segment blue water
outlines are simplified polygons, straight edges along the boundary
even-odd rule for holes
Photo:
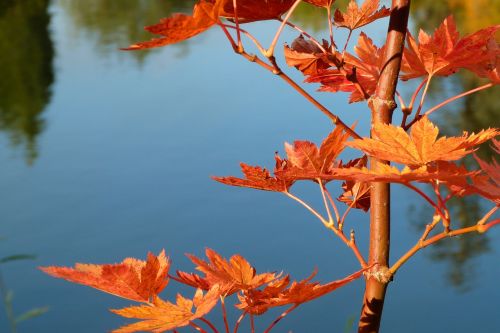
[[[38,156],[31,165],[27,163],[21,146],[13,146],[5,134],[0,139],[0,185],[2,254],[27,253],[37,254],[37,261],[19,261],[2,267],[5,285],[15,293],[14,310],[17,314],[38,306],[49,306],[50,310],[41,316],[19,324],[18,332],[106,332],[126,322],[106,309],[128,306],[130,302],[46,276],[35,268],[40,265],[71,265],[76,262],[106,263],[119,261],[128,256],[144,258],[148,251],[159,252],[164,247],[178,269],[193,270],[184,253],[202,255],[205,247],[213,248],[226,256],[241,253],[261,271],[286,271],[299,280],[318,267],[320,280],[340,278],[358,269],[353,255],[317,221],[298,205],[280,194],[226,187],[209,179],[211,175],[239,175],[239,161],[272,167],[274,150],[283,151],[283,142],[304,139],[319,142],[332,129],[326,118],[286,85],[268,73],[232,54],[221,32],[214,29],[183,47],[165,48],[148,55],[141,63],[129,53],[99,52],[93,34],[74,34],[77,28],[63,7],[54,2],[51,7],[51,36],[55,49],[55,81],[51,87],[52,96],[43,113],[46,126],[37,139]],[[489,251],[476,258],[468,269],[475,270],[467,292],[458,292],[446,279],[447,265],[420,253],[398,273],[390,287],[381,332],[496,332],[500,326],[498,307],[499,251],[500,227],[489,232]],[[276,332],[343,332],[349,319],[359,314],[363,290],[363,282],[357,281],[331,295],[306,305],[277,326]],[[420,234],[409,220],[418,220],[424,204],[410,192],[394,187],[392,250],[394,260],[414,244]],[[348,105],[344,95],[317,94],[319,99],[350,123],[369,114],[364,103]],[[356,229],[361,250],[366,253],[367,216],[355,212],[346,227]],[[317,207],[321,207],[320,195],[312,185],[305,184],[296,188]],[[4,311],[0,315],[0,331],[8,330]],[[256,27],[257,33],[264,34],[274,25],[265,24]],[[173,283],[165,294],[172,297],[176,291]],[[367,132],[367,122],[361,122],[357,129]],[[290,41],[296,34],[285,34],[284,40]],[[272,321],[272,317],[264,317],[263,324]],[[382,25],[371,31],[384,31]]]

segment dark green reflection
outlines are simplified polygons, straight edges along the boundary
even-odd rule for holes
[[[482,2],[480,7],[476,2],[466,1],[444,1],[416,0],[412,2],[413,18],[416,28],[422,28],[430,33],[449,15],[453,13],[459,30],[463,36],[495,23],[500,19],[500,10],[494,4],[495,0],[486,0]],[[471,132],[476,132],[484,128],[500,126],[500,119],[499,115],[500,103],[498,97],[500,93],[500,87],[496,86],[464,98],[457,103],[450,104],[439,111],[436,119],[442,133],[448,135],[458,135],[464,130]],[[474,286],[475,266],[474,258],[489,251],[489,241],[486,235],[469,234],[464,236],[445,240],[430,247],[428,251],[430,259],[448,264],[446,276],[449,283],[462,291],[468,290]],[[431,85],[430,96],[431,104],[439,103],[447,96],[460,93],[480,86],[487,82],[466,71],[462,71],[449,78],[438,79]],[[454,228],[459,228],[475,224],[493,204],[475,196],[471,197],[453,199],[449,203]],[[484,144],[478,154],[483,158],[490,161],[494,151]],[[468,167],[475,167],[475,162],[471,157],[464,161]],[[445,92],[444,83],[452,85],[452,92]],[[423,230],[428,217],[421,220],[419,227]]]
[[[157,23],[161,18],[169,16],[176,12],[191,12],[195,1],[191,0],[87,0],[83,1],[75,0],[58,0],[62,7],[66,10],[66,14],[71,18],[77,33],[85,32],[89,38],[95,40],[97,48],[101,55],[106,56],[119,53],[118,49],[139,41],[148,40],[155,36],[144,30],[145,26]],[[139,62],[143,62],[145,58],[151,51],[132,52],[128,53],[135,57]]]
[[[328,31],[327,13],[326,9],[314,6],[306,3],[302,3],[295,11],[291,21],[299,26],[309,33],[316,33],[322,31]],[[336,9],[344,11],[348,4],[348,0],[337,0],[332,7],[332,16]]]
[[[44,122],[41,116],[45,107],[49,103],[51,96],[50,88],[54,80],[53,66],[52,62],[54,53],[49,31],[50,17],[48,13],[49,0],[1,0],[0,6],[0,129],[7,132],[13,144],[26,146],[26,157],[29,163],[37,157],[37,137],[43,130]]]

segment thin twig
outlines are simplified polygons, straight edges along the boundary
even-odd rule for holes
[[[288,21],[284,21],[284,20],[280,18],[278,21],[283,22],[285,22],[285,24],[296,30],[301,34],[305,36],[315,44],[322,52],[326,54],[327,53],[327,49],[326,51],[323,46],[320,42],[307,32],[300,27],[293,23]]]
[[[219,333],[217,329],[210,321],[205,318],[201,317],[202,318],[198,318],[203,322],[208,326],[209,326],[214,333]]]
[[[297,7],[301,2],[301,0],[296,0],[295,2],[289,10],[286,15],[276,33],[269,47],[265,53],[266,57],[269,57],[274,55],[274,50],[278,40],[287,22]]]
[[[452,230],[448,232],[442,232],[424,241],[419,241],[392,266],[389,270],[392,275],[407,261],[416,253],[420,250],[445,238],[452,237],[465,234],[474,232],[483,233],[487,231],[492,227],[496,225],[500,224],[500,219],[496,219],[486,224],[477,224],[473,226],[461,228],[461,229]]]
[[[264,332],[265,333],[269,333],[277,323],[278,323],[286,316],[291,312],[296,309],[299,305],[300,304],[295,304],[292,306],[275,319]]]
[[[285,195],[296,201],[304,207],[315,216],[323,223],[325,227],[330,228],[331,224],[320,214],[313,208],[301,199],[297,197],[289,192],[284,192]]]
[[[340,216],[339,211],[336,204],[327,188],[325,187],[324,186],[324,190],[331,205],[334,211],[335,216],[337,224],[338,224],[340,220]]]
[[[204,329],[193,322],[190,322],[189,325],[191,326],[195,329],[201,333],[207,333]]]
[[[245,317],[247,313],[245,312],[243,313],[242,313],[236,322],[235,325],[233,333],[237,333],[240,325],[242,321]]]
[[[224,325],[225,325],[225,329],[226,333],[230,333],[229,326],[227,315],[227,310],[225,304],[225,297],[223,296],[220,297],[221,302],[221,306],[222,310]]]
[[[495,85],[494,84],[490,82],[490,83],[484,85],[467,91],[448,99],[437,105],[433,107],[424,113],[424,115],[429,115],[440,108],[458,99],[466,96],[471,94],[491,87]]]
[[[332,215],[330,209],[325,193],[324,189],[324,185],[322,179],[318,178],[317,180],[319,185],[323,201],[328,217],[330,225],[334,223]]]

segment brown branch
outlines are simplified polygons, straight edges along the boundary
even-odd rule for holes
[[[386,290],[389,279],[381,278],[385,276],[388,269],[390,232],[390,188],[388,183],[373,183],[371,188],[370,229],[369,266],[375,266],[367,278],[362,310],[358,327],[358,333],[375,333],[379,330]],[[372,112],[372,126],[379,123],[389,124],[392,120],[392,114],[396,106],[394,99],[401,63],[404,44],[407,28],[410,5],[410,0],[393,0],[386,42],[385,65],[380,76],[374,96],[368,101]],[[375,170],[389,162],[372,158],[370,162],[370,169]]]

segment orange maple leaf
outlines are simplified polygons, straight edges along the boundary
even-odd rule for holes
[[[273,307],[283,306],[291,304],[299,305],[308,302],[325,295],[347,284],[360,277],[366,269],[363,269],[342,279],[329,282],[325,284],[321,284],[318,282],[310,282],[317,272],[313,272],[307,279],[292,282],[287,288],[289,281],[285,278],[274,283],[265,288],[260,292],[251,291],[238,296],[240,303],[236,305],[240,309],[253,314],[261,314]]]
[[[148,331],[157,333],[175,329],[189,325],[194,320],[201,318],[207,314],[214,308],[218,301],[221,294],[218,286],[214,286],[204,295],[201,289],[197,290],[193,299],[187,299],[179,294],[177,295],[176,304],[156,298],[153,301],[152,305],[135,306],[117,310],[110,310],[114,313],[126,318],[143,319],[143,320],[120,328],[111,332],[114,333],[128,333]],[[193,306],[195,310],[193,313]]]
[[[359,168],[355,167],[347,168],[341,168],[333,169],[331,174],[325,175],[320,175],[319,177],[327,179],[342,179],[368,183],[372,182],[405,183],[417,182],[426,183],[433,183],[437,181],[448,184],[462,184],[469,177],[477,175],[479,171],[470,171],[451,162],[440,161],[430,165],[424,165],[417,168],[410,168],[406,166],[401,170],[393,166],[387,165],[380,165],[375,171],[365,167]],[[319,175],[310,175],[311,179]]]
[[[379,9],[379,0],[365,0],[363,4],[359,8],[355,0],[350,0],[346,13],[342,13],[341,11],[337,9],[334,15],[334,22],[337,26],[346,28],[352,31],[353,30],[359,28],[372,22],[376,20],[390,15],[390,9],[386,8],[385,6]]]
[[[383,160],[387,160],[412,166],[420,166],[431,162],[440,161],[450,161],[459,159],[468,154],[472,153],[474,147],[499,135],[500,133],[497,129],[490,129],[484,130],[476,134],[473,133],[469,135],[466,131],[461,137],[452,137],[448,138],[444,137],[437,139],[439,130],[427,117],[423,117],[412,126],[410,136],[404,130],[404,129],[398,126],[382,124],[376,124],[372,130],[372,138],[367,138],[359,139],[346,143],[346,145],[364,151],[369,155]]]
[[[342,189],[345,191],[336,199],[339,201],[344,203],[349,206],[353,208],[360,209],[364,210],[365,212],[369,210],[370,206],[370,184],[365,182],[361,182],[352,180],[346,180],[342,185]],[[367,163],[367,159],[366,155],[362,158],[356,159],[347,163],[348,164],[340,166],[343,168],[361,168],[366,167]]]
[[[306,39],[301,35],[293,41],[290,47],[285,44],[284,49],[284,54],[286,62],[289,66],[294,66],[304,74],[307,75],[314,75],[321,71],[331,67],[330,63],[327,58],[327,55],[313,42]],[[327,44],[325,48],[328,49]]]
[[[257,274],[255,269],[246,259],[239,255],[234,255],[228,260],[224,259],[221,255],[211,249],[206,249],[206,255],[209,261],[205,261],[193,255],[188,255],[191,261],[197,265],[196,269],[203,273],[204,277],[199,276],[195,274],[190,274],[179,271],[177,281],[181,282],[204,289],[210,288],[216,285],[220,285],[221,294],[225,295],[229,295],[241,290],[253,289],[261,286],[274,280],[278,277],[275,273],[267,273]]]
[[[344,54],[344,67],[347,73],[355,74],[355,78],[363,89],[369,95],[373,95],[375,91],[381,72],[384,66],[384,60],[385,46],[378,48],[366,34],[362,32],[359,37],[357,46],[354,49],[359,58],[347,52]],[[350,103],[362,101],[366,98],[363,93],[357,89],[353,81],[354,78],[348,77],[336,69],[329,69],[318,73],[307,78],[306,82],[319,82],[323,85],[318,90],[325,92],[336,92],[340,91],[352,93],[349,98]]]
[[[216,8],[213,2],[209,0],[200,0],[194,7],[192,15],[177,13],[167,18],[161,19],[160,23],[144,28],[151,33],[165,36],[160,38],[156,38],[151,40],[130,45],[128,48],[124,48],[124,50],[136,50],[160,47],[180,42],[195,36],[207,30],[217,22]]]
[[[286,192],[293,185],[293,180],[284,178],[277,175],[272,177],[267,169],[256,166],[251,166],[244,163],[240,163],[242,171],[245,177],[244,179],[232,176],[226,177],[212,177],[212,179],[227,185],[252,188],[261,190],[277,192]],[[286,161],[282,161],[276,154],[276,164],[275,173],[281,169],[285,169],[288,167]]]
[[[495,158],[489,163],[479,158],[478,156],[474,155],[475,158],[481,168],[482,174],[476,175],[470,177],[471,183],[465,181],[460,183],[452,184],[451,189],[455,194],[461,196],[473,194],[477,194],[498,204],[500,204],[500,165]],[[500,141],[493,140],[494,148],[497,153],[500,153]]]
[[[170,265],[170,260],[165,256],[165,252],[162,250],[158,256],[148,253],[147,261],[138,260],[133,258],[128,258],[117,264],[94,265],[92,264],[76,264],[74,268],[49,266],[50,267],[40,267],[40,269],[51,276],[64,279],[74,283],[86,285],[116,296],[135,301],[142,302],[148,302],[162,291],[168,283],[167,275]]]
[[[466,70],[467,69],[473,72],[480,77],[487,78],[492,82],[496,84],[500,84],[500,46],[497,40],[493,36],[488,42],[486,46],[486,55],[484,60],[466,66]]]
[[[263,190],[279,192],[287,192],[297,179],[301,179],[303,174],[309,175],[311,173],[319,174],[322,173],[328,173],[330,168],[335,166],[335,160],[345,147],[345,143],[350,136],[338,125],[325,139],[319,148],[314,143],[307,141],[295,141],[293,145],[285,143],[285,149],[288,159],[281,159],[277,154],[275,155],[276,163],[274,172],[275,176],[273,178],[267,170],[257,166],[251,166],[241,163],[241,167],[245,178],[229,177],[211,177],[215,180],[228,185],[253,188]]]
[[[474,68],[479,64],[483,63],[491,59],[492,55],[491,46],[489,47],[490,42],[494,37],[496,31],[500,29],[500,25],[491,26],[461,38],[456,28],[455,22],[452,16],[448,16],[439,27],[435,30],[434,34],[430,36],[422,30],[420,30],[417,42],[409,32],[407,35],[407,46],[404,51],[403,55],[402,70],[405,74],[401,76],[405,80],[428,75],[432,75],[447,76],[454,73],[458,68]],[[495,57],[499,55],[498,48],[495,52]]]

